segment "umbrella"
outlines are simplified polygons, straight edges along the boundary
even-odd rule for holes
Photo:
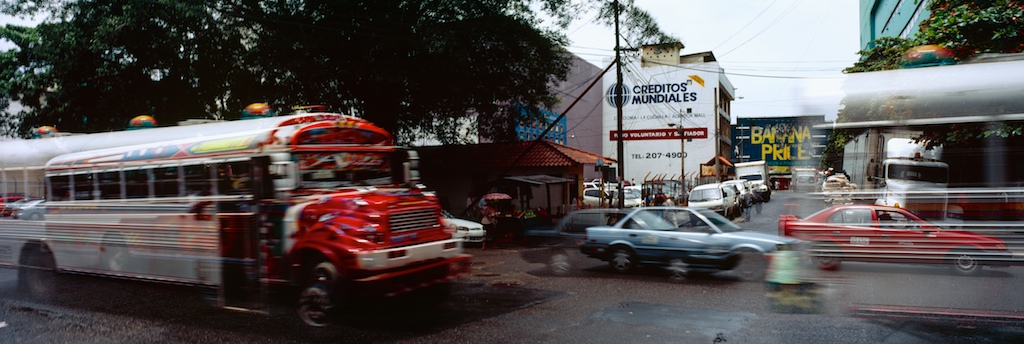
[[[509,195],[504,193],[488,193],[483,196],[482,199],[487,201],[494,200],[508,199],[512,199],[513,198]]]

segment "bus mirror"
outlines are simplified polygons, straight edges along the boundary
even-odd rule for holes
[[[410,162],[403,163],[404,175],[404,181],[407,186],[412,187],[416,187],[420,182],[419,170],[415,168],[416,163]]]
[[[402,169],[399,171],[392,169],[392,174],[395,179],[396,184],[403,184],[409,187],[415,188],[420,182],[418,154],[414,151],[410,150],[398,150],[392,154],[392,166],[398,166]]]
[[[287,162],[276,162],[271,165],[271,174],[275,190],[292,190],[296,188],[297,184],[295,176],[297,176],[296,166],[294,163],[286,161]]]
[[[271,171],[271,160],[269,156],[252,157],[250,168],[251,183],[253,190],[254,197],[258,200],[274,198],[275,186]]]

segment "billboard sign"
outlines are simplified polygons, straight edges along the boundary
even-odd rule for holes
[[[788,173],[790,166],[817,166],[823,149],[827,143],[827,139],[830,129],[816,129],[815,125],[823,124],[823,116],[809,116],[807,117],[747,118],[740,118],[733,132],[734,140],[739,146],[739,154],[746,161],[766,161],[771,170],[777,173]]]

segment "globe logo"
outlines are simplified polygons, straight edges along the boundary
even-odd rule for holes
[[[624,106],[629,103],[625,101],[629,98],[629,88],[622,84],[618,84],[610,86],[606,93],[606,99],[609,105],[613,107],[618,107],[620,104]]]

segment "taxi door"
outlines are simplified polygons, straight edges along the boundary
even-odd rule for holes
[[[837,212],[829,217],[827,221],[829,225],[822,230],[829,231],[825,235],[829,236],[840,246],[844,259],[857,260],[872,260],[877,258],[876,252],[883,240],[878,228],[874,221],[873,211],[868,208],[848,208]]]

